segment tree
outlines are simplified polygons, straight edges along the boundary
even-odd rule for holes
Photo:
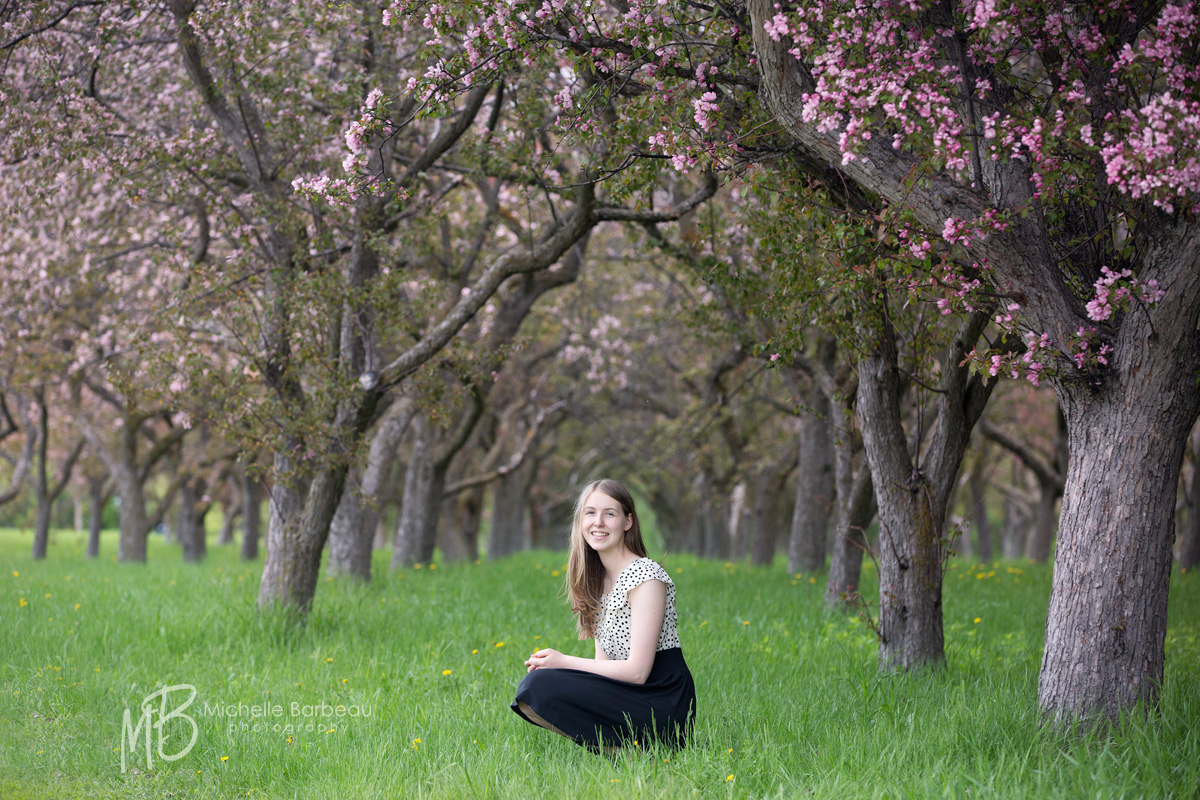
[[[887,203],[879,234],[919,256],[947,248],[979,267],[946,279],[945,309],[983,308],[980,291],[1005,297],[1009,330],[1024,332],[1028,345],[1024,356],[977,348],[978,367],[1052,381],[1073,443],[1066,482],[1038,705],[1053,720],[1112,717],[1142,701],[1155,702],[1161,682],[1175,487],[1188,432],[1200,411],[1200,349],[1193,323],[1200,312],[1200,227],[1194,222],[1199,163],[1194,3],[1137,3],[1110,9],[1075,2],[1052,8],[1036,3],[868,3],[810,0],[783,8],[767,0],[749,0],[743,5],[680,9],[666,16],[636,3],[637,13],[575,16],[571,9],[544,11],[518,4],[492,13],[480,39],[517,29],[527,51],[555,42],[614,79],[651,98],[633,141],[652,140],[682,166],[730,157],[749,140],[745,107],[758,98],[787,133],[814,181],[856,188]],[[691,109],[696,123],[662,129],[658,120],[682,121]],[[686,39],[688,48],[664,47],[664,43]],[[757,68],[751,74],[749,38]]]

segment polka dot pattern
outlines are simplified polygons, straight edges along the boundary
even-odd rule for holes
[[[627,597],[629,591],[647,580],[660,580],[668,587],[665,614],[656,650],[660,651],[681,646],[677,633],[677,614],[675,606],[675,587],[666,570],[652,559],[643,557],[636,560],[626,567],[618,577],[611,592],[601,597],[599,619],[596,629],[596,639],[611,660],[628,660],[631,631],[632,610]]]

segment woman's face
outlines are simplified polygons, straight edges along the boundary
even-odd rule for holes
[[[611,552],[620,552],[624,547],[624,535],[632,526],[632,516],[626,515],[619,501],[596,489],[585,500],[581,522],[581,532],[587,544],[598,553]]]

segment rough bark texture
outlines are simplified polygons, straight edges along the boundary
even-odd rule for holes
[[[381,513],[383,496],[391,474],[400,440],[412,416],[409,404],[398,401],[391,406],[376,428],[367,454],[365,467],[347,482],[340,504],[331,525],[327,569],[332,574],[347,574],[365,581],[371,580],[371,561],[374,537]]]
[[[277,476],[271,489],[270,511],[267,535],[267,554],[258,599],[259,608],[277,607],[286,612],[298,614],[301,619],[306,618],[315,594],[322,551],[328,535],[329,527],[344,485],[347,468],[343,463],[317,470],[312,476],[296,476],[291,460],[278,451],[274,457],[274,472]]]
[[[1200,413],[1200,391],[1195,378],[1200,369],[1200,336],[1195,328],[1200,304],[1200,223],[1182,223],[1156,243],[1143,274],[1158,279],[1167,297],[1152,310],[1134,309],[1122,320],[1114,339],[1114,356],[1102,379],[1060,381],[1056,387],[1068,430],[1070,459],[1063,496],[1038,700],[1043,713],[1056,720],[1102,716],[1110,719],[1139,702],[1156,704],[1162,682],[1167,604],[1175,519],[1175,494],[1188,435]]]
[[[881,527],[878,548],[880,569],[879,656],[881,669],[910,668],[943,663],[942,592],[943,563],[946,552],[943,531],[946,509],[972,429],[994,387],[976,378],[969,378],[965,367],[943,366],[943,381],[937,396],[937,421],[920,470],[915,467],[900,415],[900,385],[894,332],[885,314],[872,335],[872,346],[859,365],[858,409],[867,458],[874,478]],[[966,318],[944,358],[943,365],[959,365],[988,320],[985,314],[977,313]]]
[[[796,502],[792,519],[788,555],[788,570],[793,573],[817,571],[825,567],[827,534],[830,519],[834,514],[836,491],[833,435],[830,420],[831,406],[823,394],[813,393],[813,412],[800,416],[798,472],[796,484]]]

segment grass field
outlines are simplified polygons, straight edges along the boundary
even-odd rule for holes
[[[945,586],[946,668],[930,674],[882,676],[876,672],[876,645],[866,623],[821,614],[822,577],[657,553],[677,584],[681,641],[700,694],[697,725],[690,748],[678,752],[637,749],[612,762],[521,720],[507,708],[529,652],[542,645],[590,656],[592,643],[575,641],[571,617],[560,599],[564,554],[537,551],[497,563],[443,565],[388,574],[383,552],[370,585],[322,578],[308,627],[300,632],[254,611],[261,563],[241,565],[233,548],[213,547],[203,565],[183,565],[178,552],[153,536],[148,566],[115,564],[115,533],[106,535],[99,561],[86,561],[82,537],[56,531],[47,562],[29,560],[30,533],[0,532],[0,798],[118,797],[449,798],[679,797],[962,798],[1194,798],[1200,790],[1200,575],[1174,575],[1161,713],[1149,721],[1128,720],[1109,736],[1059,734],[1040,729],[1034,707],[1050,569],[1023,563],[951,564]],[[196,724],[195,746],[175,760],[128,752],[121,773],[122,719],[156,689],[187,684],[197,693],[186,710],[187,690],[177,690],[170,705],[182,713],[164,726],[166,757],[182,752]]]

